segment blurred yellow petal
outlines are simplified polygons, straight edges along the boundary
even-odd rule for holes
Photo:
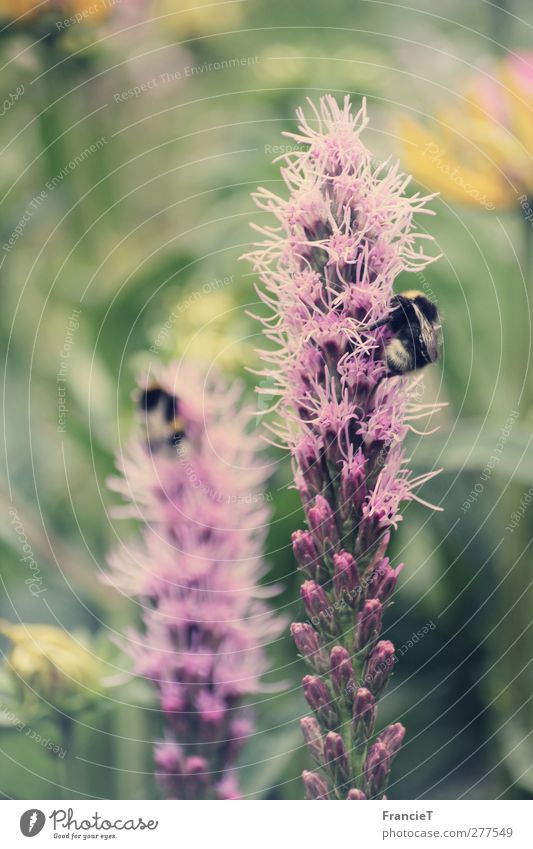
[[[50,0],[44,3],[40,0],[0,0],[0,18],[14,20],[21,19],[18,23],[23,24],[36,17],[52,16],[58,19],[65,19],[75,18],[74,24],[90,21],[94,22],[109,15],[113,7],[111,0]]]
[[[515,135],[523,147],[524,157],[528,159],[530,172],[527,183],[532,184],[533,158],[533,95],[525,92],[509,70],[504,67],[501,74],[502,80],[507,87],[508,98],[511,111],[511,123]]]
[[[221,0],[174,0],[155,0],[153,5],[154,13],[158,16],[165,16],[163,22],[165,27],[170,27],[176,32],[185,37],[199,35],[223,29],[231,29],[238,25],[242,17],[242,3],[232,2]]]
[[[204,364],[216,363],[217,367],[232,372],[251,364],[255,356],[252,345],[249,340],[250,324],[232,290],[234,279],[232,275],[192,286],[180,293],[180,299],[174,306],[167,319],[154,333],[154,343],[150,349],[155,352],[163,348],[175,356],[183,356]]]
[[[516,207],[520,196],[533,194],[533,54],[509,55],[486,71],[468,79],[454,102],[436,109],[431,133],[423,124],[405,118],[400,125],[406,166],[425,187],[440,192],[446,199],[489,209],[503,209]]]
[[[471,206],[489,208],[505,208],[513,201],[514,195],[506,190],[502,180],[498,179],[495,172],[485,173],[480,169],[475,169],[464,164],[459,156],[451,150],[446,138],[429,132],[424,126],[410,119],[402,119],[398,131],[403,143],[403,161],[406,167],[426,189],[442,193],[444,198]]]
[[[41,699],[59,708],[72,710],[87,706],[100,689],[103,668],[97,655],[78,638],[59,628],[43,625],[16,625],[0,620],[0,632],[10,640],[12,647],[7,658],[7,668],[26,705],[32,705],[36,708],[42,707]]]

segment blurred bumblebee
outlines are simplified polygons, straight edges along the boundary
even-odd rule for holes
[[[156,383],[152,383],[144,389],[140,390],[137,396],[138,407],[143,417],[143,422],[146,428],[147,445],[151,450],[156,451],[163,449],[171,449],[179,447],[185,435],[183,418],[179,414],[179,400]]]
[[[441,326],[436,305],[421,292],[413,290],[393,296],[390,302],[390,308],[387,316],[369,328],[371,330],[384,326],[388,327],[392,335],[385,348],[385,357],[388,369],[388,376],[402,375],[422,368],[437,361],[439,355],[440,333]]]

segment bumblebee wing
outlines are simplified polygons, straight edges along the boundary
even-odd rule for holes
[[[420,340],[426,350],[428,361],[432,363],[438,359],[438,334],[435,328],[416,305],[413,305],[414,307],[420,330]]]

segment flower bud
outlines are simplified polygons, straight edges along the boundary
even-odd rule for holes
[[[319,558],[312,535],[309,531],[296,530],[292,535],[292,544],[294,554],[300,569],[306,577],[313,579],[317,579],[317,574]]]
[[[241,800],[242,798],[239,789],[238,782],[234,773],[232,772],[226,772],[223,778],[216,786],[217,799],[226,801],[231,800]]]
[[[186,794],[187,798],[194,799],[202,798],[207,787],[209,779],[209,768],[207,760],[203,757],[196,755],[192,755],[186,759],[184,766],[184,779],[187,787]]]
[[[374,559],[372,568],[367,570],[366,579],[366,590],[368,599],[377,597],[378,588],[384,573],[390,566],[389,557],[384,557],[378,561]]]
[[[366,800],[366,795],[360,790],[354,788],[349,791],[347,795],[347,800]]]
[[[375,568],[375,564],[379,563],[385,556],[390,540],[390,532],[386,531],[381,537],[378,541],[376,545],[376,549],[372,561],[370,569],[372,570]]]
[[[323,588],[313,580],[307,580],[302,585],[300,589],[300,593],[307,612],[310,618],[320,617],[330,606],[327,596]]]
[[[324,456],[327,466],[336,469],[344,463],[344,457],[342,449],[342,442],[339,438],[339,433],[338,426],[336,422],[327,421],[318,426],[324,448]]]
[[[389,753],[389,757],[391,762],[398,752],[403,742],[405,735],[405,727],[400,723],[396,723],[388,726],[379,734],[376,741],[386,746]]]
[[[295,451],[295,456],[302,475],[306,483],[309,490],[315,494],[320,492],[322,488],[324,476],[321,466],[321,459],[317,450],[316,441],[310,437],[304,437],[298,446]]]
[[[308,615],[314,625],[333,634],[336,630],[336,622],[334,614],[334,609],[329,600],[324,590],[320,585],[313,581],[305,581],[300,588],[300,593]]]
[[[315,499],[314,506],[309,509],[307,513],[310,528],[314,539],[317,544],[323,551],[327,551],[338,542],[338,534],[334,516],[331,508],[327,500],[321,495],[317,495]]]
[[[336,646],[331,650],[330,657],[330,664],[331,678],[334,689],[337,696],[344,696],[349,703],[352,700],[354,687],[353,666],[349,652],[343,646]]]
[[[337,711],[333,700],[326,685],[321,679],[316,676],[305,675],[303,679],[304,694],[309,705],[316,714],[320,722],[324,724],[327,728],[334,728],[338,722]]]
[[[198,776],[206,773],[208,769],[208,765],[205,758],[194,754],[186,759],[184,767],[184,774]]]
[[[376,701],[372,693],[366,688],[359,688],[356,692],[354,697],[352,714],[353,718],[352,724],[354,741],[357,743],[366,742],[373,732],[376,718]]]
[[[0,621],[0,633],[5,635],[12,644],[8,657],[9,672],[13,676],[14,684],[26,704],[34,704],[42,709],[43,701],[68,714],[90,707],[102,689],[103,667],[96,651],[91,650],[90,645],[80,637],[76,638],[60,628],[46,625],[13,625],[6,621]]]
[[[170,740],[166,740],[156,745],[154,753],[154,760],[156,767],[165,772],[170,773],[180,773],[183,765],[183,755],[181,747],[175,742]]]
[[[362,506],[362,517],[359,523],[355,551],[358,556],[368,556],[380,543],[383,533],[383,529],[389,525],[390,521],[387,511],[382,507],[374,507],[371,513],[367,507],[367,501]]]
[[[204,723],[209,735],[216,733],[227,719],[227,705],[225,699],[202,688],[196,697],[195,704],[199,720]]]
[[[255,726],[251,715],[244,713],[241,715],[237,715],[234,719],[230,721],[228,728],[228,735],[225,743],[229,760],[234,761],[248,740],[255,730]]]
[[[171,715],[178,715],[186,709],[186,698],[183,692],[183,687],[177,684],[173,687],[166,684],[160,691],[160,702],[163,713]],[[172,719],[172,716],[166,716],[167,720]]]
[[[329,669],[329,663],[327,651],[322,648],[320,639],[316,630],[310,625],[306,623],[293,623],[290,628],[293,639],[299,652],[310,666],[319,674],[325,674]]]
[[[356,646],[357,650],[361,650],[375,639],[381,630],[382,620],[382,604],[376,599],[371,599],[366,601],[357,618],[356,639]]]
[[[372,572],[368,585],[367,596],[376,598],[384,603],[390,598],[396,586],[400,573],[404,567],[404,564],[400,564],[395,570],[391,567],[388,558],[383,558],[376,566]]]
[[[377,741],[370,750],[365,762],[363,771],[365,784],[365,790],[367,797],[373,797],[378,796],[385,786],[390,769],[390,761],[389,752],[386,746]]]
[[[364,680],[365,683],[372,691],[377,698],[385,687],[392,672],[395,661],[395,649],[392,642],[385,640],[380,640],[371,651],[367,665]]]
[[[383,577],[379,589],[378,598],[383,603],[389,599],[394,591],[400,574],[404,567],[404,563],[400,563],[396,568],[397,569],[390,568]]]
[[[302,775],[306,796],[308,800],[329,800],[329,789],[325,780],[315,772],[303,771]]]
[[[314,717],[308,716],[301,719],[300,724],[305,743],[314,761],[320,766],[324,766],[324,743],[318,722]]]
[[[361,589],[359,573],[356,562],[350,553],[343,551],[334,555],[334,571],[333,584],[336,595],[338,599],[344,599],[353,609],[358,606],[361,595]]]
[[[358,512],[366,495],[366,485],[365,458],[361,450],[358,450],[352,462],[344,464],[341,472],[340,493],[340,514],[343,521],[347,520],[353,514]]]
[[[350,778],[350,770],[349,759],[341,735],[331,730],[326,736],[324,746],[324,758],[331,772],[336,787],[346,784]]]

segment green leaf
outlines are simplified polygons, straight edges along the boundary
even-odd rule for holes
[[[410,437],[411,445],[417,439],[417,444],[411,448],[413,466],[418,469],[438,468],[442,467],[446,473],[474,472],[485,473],[489,477],[500,477],[529,486],[533,480],[533,434],[515,423],[510,415],[508,420],[499,426],[476,421],[451,422],[451,426],[421,440],[417,437]]]

